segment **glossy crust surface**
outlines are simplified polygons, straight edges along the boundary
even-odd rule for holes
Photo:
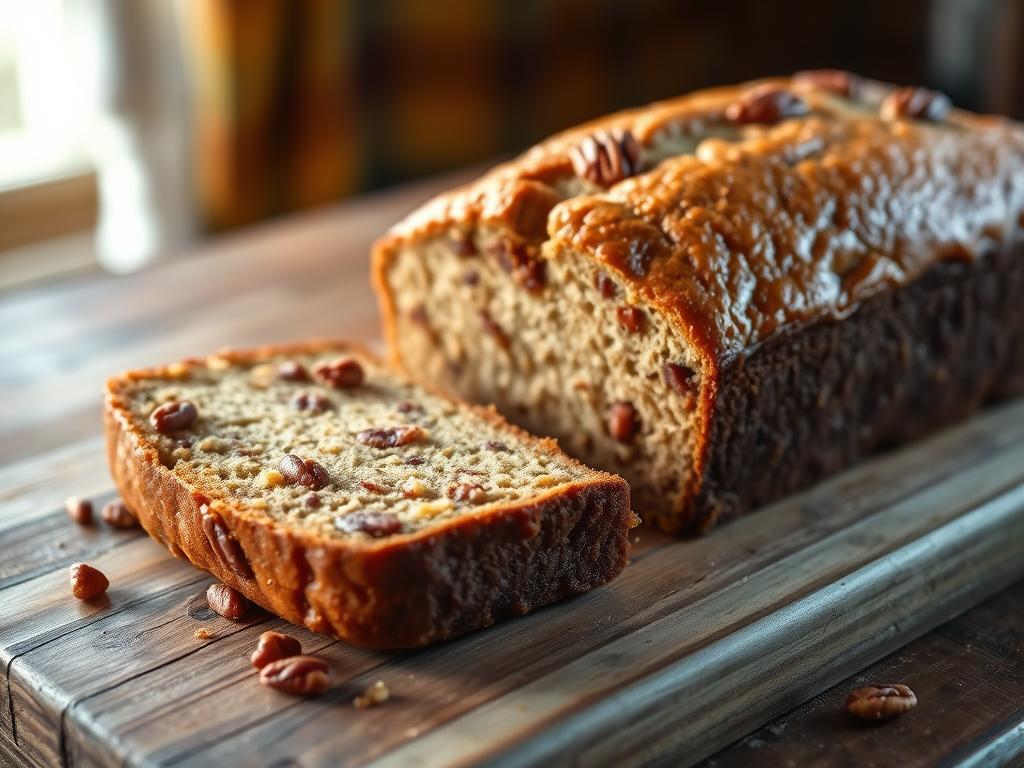
[[[715,519],[705,483],[721,465],[726,422],[734,407],[720,398],[736,395],[734,370],[761,350],[797,338],[801,330],[844,321],[876,298],[911,286],[940,264],[976,264],[987,253],[1012,248],[1024,225],[1024,129],[1008,119],[951,110],[941,95],[864,80],[848,73],[829,72],[759,81],[707,91],[621,113],[560,133],[473,183],[431,201],[394,228],[376,247],[374,278],[382,299],[385,333],[396,352],[394,307],[386,274],[402,249],[433,238],[488,229],[537,259],[569,249],[590,258],[680,334],[703,361],[703,380],[696,412],[700,433],[693,446],[692,472],[681,503],[655,515],[658,526],[676,533]],[[627,177],[604,186],[580,178],[572,158],[595,135],[608,147],[608,136],[629,132],[647,158]],[[778,104],[801,107],[775,119],[756,120],[758,97],[782,93]],[[972,403],[983,398],[989,377],[985,369],[972,371],[978,386],[960,381]],[[779,403],[749,402],[744,418],[777,421],[768,411]],[[950,420],[930,411],[918,421],[916,431]],[[752,494],[738,487],[732,497],[769,500],[778,494]],[[547,287],[543,300],[558,301],[556,285]],[[737,502],[727,515],[749,508]],[[1005,333],[1019,333],[1018,324],[1009,324]],[[621,154],[632,163],[635,148]],[[829,460],[829,472],[843,465]]]
[[[458,517],[423,530],[366,543],[340,538],[326,538],[271,521],[265,514],[228,499],[213,499],[162,465],[156,448],[133,423],[122,397],[136,379],[169,374],[167,367],[123,374],[108,381],[104,411],[109,466],[116,486],[147,532],[172,552],[242,592],[247,598],[294,623],[368,647],[387,649],[415,647],[455,636],[603,584],[616,576],[627,563],[629,529],[634,523],[626,482],[612,475],[596,472],[583,481],[542,493],[526,501]],[[274,356],[353,347],[330,341],[241,352],[227,351],[217,356],[247,363]],[[527,437],[539,451],[558,451],[554,443]],[[478,408],[483,417],[500,422],[494,413]],[[520,440],[526,433],[504,424]]]

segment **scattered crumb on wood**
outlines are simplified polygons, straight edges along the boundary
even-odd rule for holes
[[[200,627],[194,631],[194,636],[198,639],[204,640],[214,637],[215,633],[208,628],[204,627]]]
[[[358,709],[363,709],[378,705],[387,701],[391,693],[383,681],[378,680],[366,689],[362,695],[355,697],[352,705]]]

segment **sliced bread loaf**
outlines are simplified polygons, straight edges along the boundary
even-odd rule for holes
[[[105,411],[110,466],[117,487],[148,533],[172,550],[287,620],[373,648],[412,647],[447,638],[603,584],[619,573],[626,563],[629,528],[636,523],[623,479],[591,470],[563,455],[552,440],[538,440],[504,422],[495,412],[457,402],[412,385],[381,366],[364,350],[332,342],[222,354],[122,375],[108,381]]]

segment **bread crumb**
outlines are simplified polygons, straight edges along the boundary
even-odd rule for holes
[[[208,436],[198,442],[197,447],[204,452],[219,453],[225,452],[229,448],[230,443],[224,439],[214,436]]]
[[[232,366],[231,360],[219,355],[215,355],[213,356],[209,356],[206,361],[207,366],[212,370],[225,370]]]
[[[406,498],[422,498],[428,495],[429,488],[419,479],[415,477],[409,477],[403,485],[403,491]]]
[[[204,627],[200,627],[194,631],[194,635],[196,639],[204,640],[209,639],[215,636],[214,632],[208,628]]]
[[[544,474],[537,477],[534,482],[535,487],[549,487],[557,484],[558,480],[553,476],[548,474]]]
[[[353,699],[353,706],[358,709],[364,709],[384,703],[390,698],[390,691],[382,680],[378,680],[366,689],[362,695],[358,696]]]
[[[448,511],[455,506],[450,500],[444,499],[428,502],[421,504],[416,508],[416,514],[421,517],[433,517]]]
[[[191,450],[188,448],[183,446],[175,449],[172,453],[172,457],[181,460],[187,460],[191,458]]]
[[[260,484],[264,487],[269,488],[285,485],[285,476],[277,470],[269,469],[261,472],[259,479]]]

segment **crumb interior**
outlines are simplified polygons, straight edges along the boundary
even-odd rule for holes
[[[666,513],[683,490],[691,472],[693,436],[698,429],[696,409],[703,380],[702,360],[671,324],[660,320],[655,310],[583,254],[564,248],[547,253],[545,286],[539,291],[528,291],[489,253],[495,246],[482,235],[471,255],[453,253],[449,236],[405,247],[387,275],[395,296],[398,351],[407,369],[425,380],[443,382],[445,387],[474,402],[493,402],[507,418],[535,434],[554,436],[566,452],[594,467],[622,475],[631,483],[634,508],[645,521]],[[666,366],[676,365],[676,387],[666,377]]]
[[[590,471],[557,453],[551,453],[472,411],[411,385],[357,354],[333,351],[317,355],[279,357],[248,365],[217,358],[202,365],[184,366],[172,376],[139,379],[126,395],[137,424],[157,444],[163,465],[213,498],[236,500],[275,519],[333,537],[379,537],[383,531],[352,527],[353,514],[382,513],[401,524],[386,533],[409,533],[493,505],[522,501],[588,476]],[[365,371],[365,381],[359,386],[338,389],[314,377],[296,381],[280,378],[280,363],[299,363],[307,373],[318,363],[354,357]],[[193,402],[199,415],[189,427],[162,435],[150,422],[150,414],[162,404],[183,400]],[[316,490],[289,479],[281,470],[282,459],[289,454],[319,463],[326,471],[330,482]],[[404,445],[381,447],[365,444],[364,431],[419,426],[418,438]],[[298,395],[322,396],[319,409],[300,410],[294,403]]]

